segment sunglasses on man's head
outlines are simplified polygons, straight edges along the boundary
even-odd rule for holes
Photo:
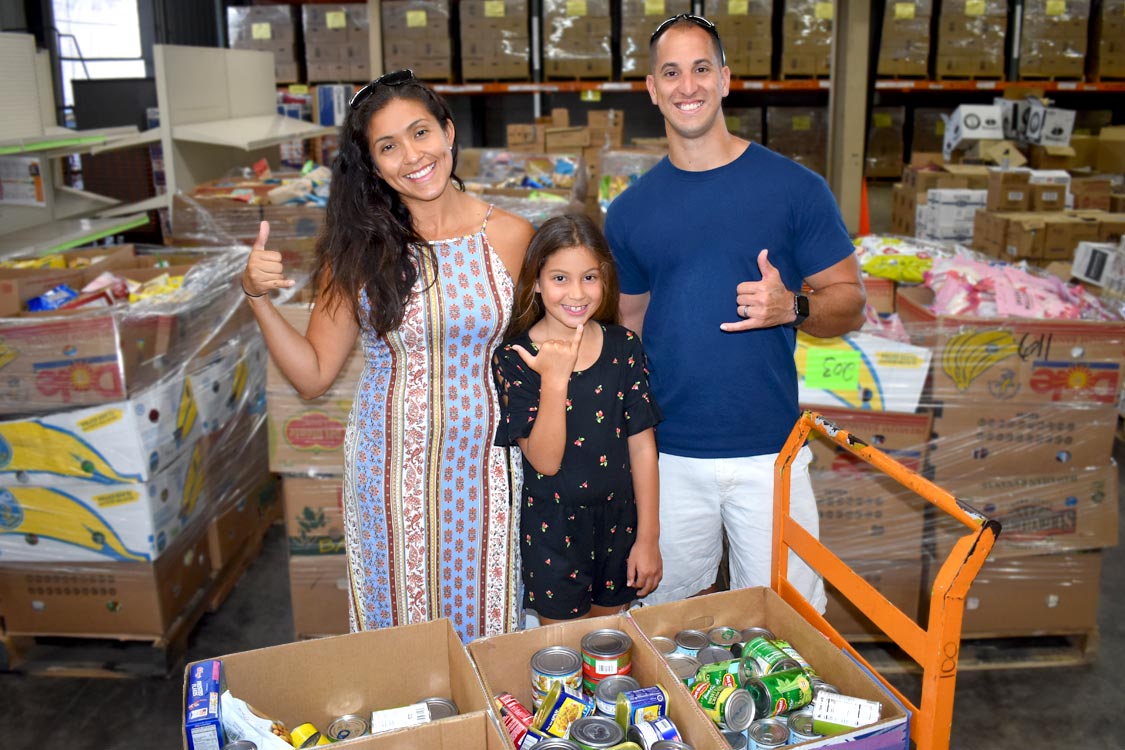
[[[719,34],[715,24],[706,18],[693,14],[683,13],[668,18],[659,25],[650,37],[650,46],[655,44],[658,39],[666,32],[669,27],[680,21],[687,21],[707,31],[715,40],[718,44],[723,64],[725,65],[725,54]]]
[[[357,110],[371,96],[377,86],[382,85],[393,87],[402,85],[416,80],[414,73],[409,69],[404,69],[385,74],[375,79],[355,93],[349,102],[350,109]]]

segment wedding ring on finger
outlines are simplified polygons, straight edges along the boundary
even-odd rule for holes
[[[739,307],[740,315],[745,318],[748,317],[748,306],[744,305]]]

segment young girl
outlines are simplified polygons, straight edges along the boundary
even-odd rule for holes
[[[650,395],[644,352],[636,334],[613,323],[617,312],[618,286],[614,264],[604,236],[587,216],[573,215],[548,219],[533,237],[521,269],[508,337],[493,359],[502,415],[496,445],[518,445],[524,457],[520,535],[525,607],[536,611],[541,623],[610,614],[656,588],[663,574],[659,548],[657,454],[653,428],[661,416]]]

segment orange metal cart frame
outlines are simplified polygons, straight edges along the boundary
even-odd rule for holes
[[[954,496],[814,412],[805,411],[796,424],[775,464],[774,508],[772,558],[772,588],[803,617],[869,669],[880,681],[912,711],[911,736],[918,750],[945,750],[949,747],[960,638],[965,595],[992,548],[1001,526],[958,500]],[[812,432],[819,433],[912,490],[965,525],[971,531],[959,539],[936,576],[931,594],[928,628],[921,628],[790,517],[790,469],[799,451]],[[859,654],[787,580],[789,550],[793,551],[870,619],[923,669],[921,704],[917,707],[873,669]]]

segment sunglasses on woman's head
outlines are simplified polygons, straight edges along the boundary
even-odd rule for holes
[[[404,69],[385,74],[375,79],[355,93],[349,103],[351,109],[356,110],[371,96],[377,86],[382,85],[393,87],[402,85],[416,80],[414,73],[409,69]]]
[[[687,21],[708,32],[718,44],[723,64],[725,64],[725,54],[719,34],[715,24],[706,18],[693,14],[683,13],[671,17],[660,23],[650,38],[650,46],[655,44],[658,39],[666,32],[669,27],[680,21]]]

